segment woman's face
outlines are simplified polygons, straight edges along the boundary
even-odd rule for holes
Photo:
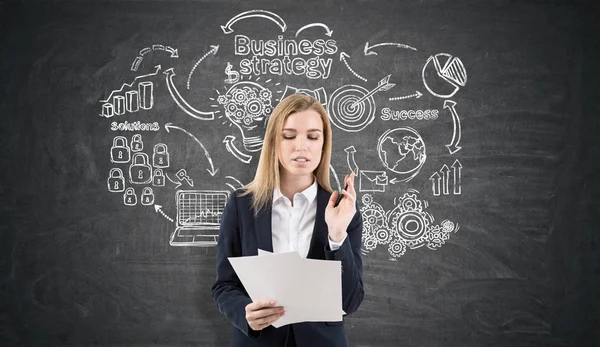
[[[290,114],[284,122],[282,130],[282,139],[279,145],[278,155],[281,175],[308,176],[312,178],[313,172],[320,163],[324,141],[323,124],[321,117],[316,111],[311,109]]]

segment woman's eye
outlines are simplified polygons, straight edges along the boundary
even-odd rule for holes
[[[285,136],[284,134],[283,139],[293,139],[296,137],[294,136]]]
[[[308,139],[313,140],[317,140],[320,138],[316,137],[308,137]]]

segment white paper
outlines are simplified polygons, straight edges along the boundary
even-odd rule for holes
[[[277,328],[289,324],[301,322],[312,322],[341,321],[343,312],[342,307],[341,272],[341,261],[304,259],[296,252],[272,253],[259,249],[259,256],[237,257],[228,258],[244,287],[253,301],[274,300],[277,306],[283,306],[286,314],[271,325]]]

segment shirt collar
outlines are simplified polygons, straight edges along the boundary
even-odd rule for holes
[[[304,195],[307,200],[309,204],[313,202],[316,197],[318,190],[318,186],[317,182],[316,177],[313,176],[313,183],[307,188],[301,192],[299,193],[303,195]],[[284,196],[281,192],[279,188],[275,188],[274,190],[273,197],[273,203],[277,202],[278,200]]]

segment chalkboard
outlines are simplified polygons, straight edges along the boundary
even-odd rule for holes
[[[598,346],[600,254],[599,246],[600,127],[597,97],[599,48],[596,6],[585,2],[551,1],[361,1],[67,2],[23,2],[4,2],[0,11],[2,150],[0,261],[0,344],[4,346],[228,346],[232,327],[213,303],[210,288],[215,278],[215,256],[221,212],[231,192],[253,179],[268,115],[282,98],[293,93],[311,94],[324,104],[333,123],[332,186],[339,190],[339,182],[349,171],[356,171],[360,210],[364,218],[363,247],[365,298],[359,311],[345,318],[350,346]]]

